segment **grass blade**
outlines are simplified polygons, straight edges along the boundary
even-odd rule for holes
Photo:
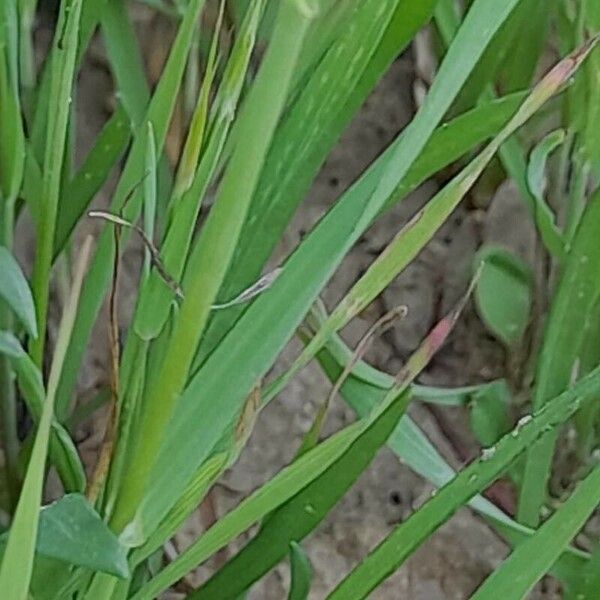
[[[63,365],[69,338],[75,319],[76,309],[83,278],[91,247],[91,238],[88,238],[81,251],[69,300],[64,312],[59,330],[56,347],[49,378],[47,394],[21,493],[10,532],[4,557],[0,570],[0,589],[10,598],[16,600],[26,600],[32,571],[39,518],[39,507],[41,502],[47,452],[53,416],[58,380]]]
[[[527,168],[527,181],[530,192],[535,200],[534,209],[534,215],[535,223],[544,244],[555,258],[563,259],[565,254],[564,240],[555,223],[554,213],[545,200],[546,176],[546,163],[550,154],[564,142],[566,134],[565,130],[558,129],[548,135],[532,150]]]
[[[578,375],[586,332],[597,317],[597,303],[600,293],[600,256],[597,241],[598,226],[600,222],[600,190],[590,201],[583,216],[565,264],[564,271],[555,296],[547,323],[537,371],[532,403],[535,410],[539,410],[547,400],[568,387]],[[540,518],[540,510],[547,497],[547,485],[557,434],[552,431],[528,452],[518,506],[518,521],[536,527]]]
[[[104,296],[103,291],[107,290],[110,282],[114,251],[111,227],[105,227],[98,241],[96,252],[87,275],[77,316],[76,324],[69,346],[69,350],[59,387],[57,401],[57,417],[62,421],[67,418],[72,393],[87,342],[95,319],[101,307]],[[191,0],[188,5],[162,74],[146,113],[144,123],[150,122],[154,130],[157,156],[162,153],[168,127],[185,67],[186,57],[190,47],[194,31],[204,0]],[[136,130],[134,141],[125,165],[111,204],[111,212],[116,213],[123,211],[122,217],[129,222],[135,222],[141,209],[141,195],[138,190],[131,198],[124,208],[124,202],[143,177],[145,160],[147,125],[141,124]],[[123,246],[127,236],[127,231],[122,231]],[[121,0],[110,0],[117,3]]]
[[[136,41],[136,36],[130,21],[125,0],[105,0],[106,4],[101,14],[101,26],[108,57],[116,80],[117,87],[122,105],[136,129],[142,126],[150,98],[149,86],[145,75],[144,62]]]
[[[382,418],[377,420],[358,437],[341,456],[293,497],[270,513],[259,532],[244,549],[190,596],[190,600],[205,600],[219,595],[224,600],[235,599],[287,555],[290,542],[301,540],[315,528],[369,464],[394,429],[410,400],[406,394],[397,400]]]
[[[161,253],[166,271],[177,281],[181,280],[198,216],[208,186],[215,176],[238,106],[244,83],[246,79],[263,8],[263,2],[254,1],[247,11],[225,69],[222,81],[212,107],[206,141],[199,164],[192,159],[194,175],[190,186],[179,184],[181,196],[176,186],[170,206],[170,224],[162,245]],[[137,334],[143,339],[155,338],[162,331],[169,316],[173,295],[164,285],[157,273],[153,272],[147,285],[142,288],[140,295],[140,306],[135,315],[134,327]],[[200,94],[208,96],[212,74],[208,71]],[[201,111],[205,101],[201,96],[199,106]],[[189,137],[200,133],[190,129]]]
[[[584,404],[596,396],[600,390],[600,368],[597,368],[568,391],[549,402],[543,409],[528,419],[522,421],[515,430],[500,440],[493,450],[463,470],[449,483],[442,488],[403,524],[398,527],[347,576],[328,597],[328,600],[356,600],[364,598],[378,585],[389,576],[438,528],[452,516],[457,509],[490,484],[510,465],[515,458],[547,431],[552,430],[566,421]]]
[[[239,504],[238,507],[222,518],[187,550],[140,590],[133,598],[137,600],[151,600],[196,566],[204,561],[226,544],[302,489],[342,455],[364,430],[365,422],[357,422],[336,434],[283,470],[269,482]]]
[[[117,503],[112,523],[117,530],[122,529],[132,518],[144,493],[174,405],[185,385],[191,364],[210,312],[231,260],[264,159],[280,116],[284,108],[293,68],[299,54],[306,31],[315,11],[314,6],[295,0],[286,0],[281,6],[275,31],[255,83],[248,97],[238,124],[239,142],[232,154],[214,205],[202,230],[190,257],[183,283],[185,298],[182,303],[161,371],[147,398],[139,428],[139,433],[126,474],[128,483]],[[134,544],[140,544],[148,534],[144,521],[136,520],[132,529]]]
[[[547,100],[553,96],[587,56],[593,46],[589,45],[561,62],[537,85],[510,121],[477,157],[427,204],[396,236],[344,298],[286,373],[268,389],[267,395],[272,398],[310,361],[331,335],[343,327],[369,304],[417,255],[443,224],[465,195],[472,187],[496,153],[511,135],[531,117]],[[373,198],[379,195],[376,188]]]
[[[294,501],[289,511],[296,514],[299,507],[304,514],[305,522],[299,526],[310,531],[356,477],[361,470],[369,463],[375,452],[385,441],[408,405],[409,398],[406,389],[443,343],[455,323],[466,300],[467,295],[454,311],[440,322],[421,345],[398,375],[383,401],[369,416],[336,434],[318,446],[304,454],[264,486],[244,501],[196,542],[135,596],[135,600],[145,600],[160,592],[206,558],[250,526],[256,520],[271,514],[266,526],[287,535],[289,531],[276,527],[276,515],[271,512],[292,497]],[[307,502],[316,502],[317,508],[306,510]],[[317,485],[324,475],[327,485]],[[329,495],[331,485],[338,488]],[[321,494],[324,506],[319,507]],[[289,540],[285,541],[285,554]],[[322,457],[317,463],[316,456]],[[298,524],[297,518],[291,522]],[[221,584],[218,589],[222,593]]]
[[[371,423],[342,456],[294,497],[271,513],[259,532],[246,547],[190,597],[194,600],[207,600],[218,594],[225,598],[235,598],[274,566],[285,556],[292,541],[300,541],[316,527],[369,465],[379,450],[386,442],[409,404],[409,386],[419,374],[446,339],[457,319],[464,302],[462,301],[458,308],[440,322],[409,360],[388,390],[380,406],[375,406],[372,413],[364,418]]]
[[[128,118],[123,108],[119,106],[103,128],[96,141],[80,169],[66,186],[59,200],[59,209],[54,244],[54,260],[63,249],[73,230],[96,194],[102,187],[112,170],[123,153],[131,135],[131,126]]]
[[[600,545],[597,545],[593,552],[589,562],[579,570],[577,581],[565,594],[565,600],[593,600],[600,586]]]
[[[596,467],[576,488],[571,495],[552,517],[542,525],[534,535],[515,549],[512,553],[472,596],[470,600],[494,600],[499,597],[508,600],[521,600],[526,597],[538,580],[548,572],[560,554],[577,534],[600,502],[600,467]]]
[[[132,563],[137,565],[156,551],[169,539],[174,535],[191,513],[200,503],[215,482],[230,463],[228,453],[222,452],[216,454],[204,463],[176,504],[171,510],[157,529],[152,534],[143,546],[135,550],[132,554]]]
[[[286,263],[283,271],[268,293],[256,299],[215,351],[191,380],[177,407],[169,428],[169,436],[162,450],[153,474],[153,480],[158,488],[169,489],[175,496],[183,490],[188,480],[235,422],[242,403],[259,376],[265,373],[285,344],[289,340],[348,249],[361,233],[355,226],[380,176],[380,172],[373,168],[350,189],[306,238]],[[449,141],[444,150],[432,145],[432,155],[427,155],[407,177],[414,186],[425,171],[455,152],[462,153],[461,146]],[[200,440],[194,435],[194,415],[198,410],[212,426]],[[469,126],[472,121],[465,117],[460,123],[459,131],[467,132],[468,143],[472,143]],[[229,370],[227,364],[245,365],[244,369]],[[286,314],[286,319],[272,320],[272,314]],[[481,126],[479,111],[471,114]],[[506,105],[496,105],[503,114]],[[398,197],[393,195],[388,201],[388,206]],[[218,397],[224,399],[218,404],[212,400]],[[477,136],[483,132],[477,126]],[[172,469],[172,464],[178,464],[178,469]],[[488,106],[484,112],[490,114]],[[439,134],[444,138],[443,129]]]
[[[439,453],[426,436],[408,415],[404,415],[388,441],[388,446],[401,458],[403,462],[417,473],[438,487],[442,487],[455,477],[456,473]],[[382,402],[387,392],[394,382],[393,377],[375,370],[367,365],[359,363],[360,369],[357,373],[353,373],[340,390],[344,399],[361,418],[372,412],[374,406]],[[470,507],[477,511],[510,543],[515,546],[536,532],[516,522],[484,497],[476,495],[469,502]],[[339,338],[334,337],[318,355],[319,362],[332,383],[338,379],[346,362],[352,353]],[[560,558],[552,570],[556,577],[569,584],[577,580],[579,570],[586,559],[585,554],[570,546]],[[421,394],[421,386],[413,385],[411,389],[414,396]]]
[[[50,278],[63,165],[65,158],[65,153],[73,83],[74,79],[82,0],[72,0],[61,3],[61,13],[51,56],[51,92],[48,107],[48,121],[43,173],[43,198],[38,212],[36,257],[32,279],[33,293],[36,305],[36,314],[39,336],[31,342],[30,352],[36,364],[41,367],[46,336],[46,323],[48,306]]]
[[[303,84],[277,132],[249,213],[231,269],[220,293],[220,300],[233,297],[259,277],[268,259],[297,208],[308,192],[311,184],[331,148],[387,68],[408,44],[413,36],[430,18],[434,2],[427,0],[415,3],[410,0],[369,2],[359,2],[359,8],[346,20],[340,34]],[[194,365],[196,369],[241,314],[241,308],[214,315]],[[306,43],[306,52],[310,55],[319,44],[309,47],[310,39]],[[338,3],[334,10],[347,10],[347,3]]]
[[[521,0],[508,0],[500,5],[494,0],[475,0],[472,5],[446,54],[438,72],[421,108],[397,144],[392,157],[371,199],[370,207],[365,212],[357,225],[358,230],[367,226],[381,209],[398,184],[421,153],[430,137],[448,109],[495,33]]]

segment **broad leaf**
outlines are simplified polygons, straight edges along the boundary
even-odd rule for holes
[[[493,334],[509,348],[513,349],[517,347],[521,341],[529,322],[532,305],[533,279],[530,268],[518,257],[509,251],[499,248],[489,246],[484,248],[476,254],[475,263],[477,268],[482,265],[481,275],[475,291],[476,305],[483,321]]]
[[[70,494],[41,509],[39,517],[39,527],[35,549],[38,554],[74,565],[87,568],[125,578],[129,576],[126,552],[115,535],[102,520],[82,494]],[[9,534],[4,534],[0,539],[0,545],[4,545]]]

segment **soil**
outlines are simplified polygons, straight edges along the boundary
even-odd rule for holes
[[[347,340],[354,345],[375,320],[399,303],[408,306],[408,316],[374,345],[366,357],[374,366],[394,374],[433,325],[466,289],[477,249],[484,242],[499,243],[532,259],[533,235],[527,220],[519,217],[523,205],[512,186],[504,184],[490,201],[491,209],[483,211],[467,199],[410,267],[343,333]],[[310,599],[322,599],[359,560],[428,497],[433,487],[408,469],[388,449],[383,451],[313,535],[303,543],[315,571]],[[197,511],[174,539],[170,551],[179,552],[217,516],[221,516],[291,460],[318,407],[329,393],[330,385],[315,365],[310,366],[260,415],[251,439],[237,463],[211,493],[210,502]],[[303,234],[409,121],[415,111],[415,86],[414,59],[409,53],[397,60],[342,137],[318,177],[279,249],[282,256],[297,244]],[[468,597],[509,551],[502,541],[473,511],[462,509],[370,597],[380,600],[462,600]],[[481,324],[472,306],[468,307],[448,343],[420,379],[424,384],[457,385],[484,382],[505,374],[505,353]],[[326,304],[332,307],[399,229],[436,191],[439,183],[430,181],[376,223],[349,255],[323,295]],[[111,78],[104,64],[102,47],[96,42],[78,83],[77,114],[79,123],[78,156],[82,156],[98,132],[111,107]],[[409,411],[449,462],[458,468],[473,458],[480,449],[468,429],[466,410],[435,409],[416,403]],[[79,385],[81,391],[88,390],[106,381],[106,334],[101,327],[95,332]],[[134,245],[126,251],[120,295],[123,323],[132,309],[140,251]],[[288,565],[282,564],[251,590],[250,599],[280,600],[286,597],[289,580]],[[83,457],[91,466],[102,435],[104,418],[100,415],[80,433]],[[327,433],[353,421],[352,411],[338,398],[328,416]],[[548,580],[530,597],[548,599],[561,597]],[[298,351],[298,343],[291,343],[280,360],[288,364]],[[207,576],[211,564],[189,577],[187,583],[199,583]],[[28,254],[31,247],[24,232],[21,236],[22,254]],[[99,205],[107,205],[109,188],[94,201]],[[182,597],[178,587],[164,597]],[[231,548],[219,558],[220,562],[233,553]]]

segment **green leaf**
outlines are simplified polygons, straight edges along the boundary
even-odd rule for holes
[[[384,210],[390,208],[403,199],[428,178],[454,161],[478,144],[495,135],[514,113],[525,97],[526,93],[518,93],[500,99],[487,102],[441,126],[435,131],[423,152],[387,201]],[[374,190],[393,152],[393,144],[376,160],[355,185],[352,192],[359,190],[366,196]],[[201,346],[199,360],[204,356],[203,351],[213,346],[217,337],[222,335],[221,327],[225,328],[234,318],[226,313],[236,313],[235,309],[214,315]],[[247,252],[237,258],[236,265],[243,261],[255,258],[255,252]],[[269,228],[261,238],[260,245],[274,232]],[[264,223],[263,219],[259,219],[257,223]],[[232,272],[236,269],[234,264]]]
[[[597,590],[600,589],[600,544],[597,544],[588,563],[579,570],[577,580],[573,586],[566,591],[565,600],[593,600],[597,594]]]
[[[533,416],[521,421],[515,430],[503,437],[493,449],[489,449],[481,458],[464,469],[449,483],[442,488],[406,521],[399,526],[344,579],[329,596],[327,600],[362,600],[385,579],[391,575],[408,557],[464,504],[472,497],[492,483],[522,452],[543,435],[566,421],[584,404],[595,398],[600,390],[600,368],[597,368],[568,391],[553,399],[540,411]]]
[[[501,77],[500,86],[504,93],[508,93],[517,90],[523,89],[530,86],[548,39],[548,31],[555,13],[555,7],[556,3],[552,0],[548,3],[543,4],[535,0],[524,0],[520,14],[520,21],[517,28],[517,35],[513,39],[505,60],[501,68]]]
[[[155,138],[152,124],[148,122],[147,127],[145,162],[144,196],[143,205],[143,230],[147,240],[153,243],[155,230],[157,199],[157,160]],[[144,246],[143,281],[149,276],[152,263],[152,256],[149,246]]]
[[[398,232],[392,241],[370,266],[364,275],[357,281],[328,318],[323,322],[315,336],[288,370],[269,387],[268,396],[273,398],[299,370],[306,366],[331,335],[342,328],[355,316],[372,302],[376,297],[399,273],[403,271],[425,246],[454,210],[472,187],[495,154],[512,134],[522,125],[550,98],[558,91],[568,73],[573,73],[589,53],[591,46],[579,54],[569,57],[560,63],[537,85],[512,118],[494,139],[420,211]],[[353,231],[359,231],[372,207],[371,202],[379,203],[378,190],[382,187],[379,183]],[[385,181],[385,172],[381,176]]]
[[[445,46],[449,46],[460,25],[460,17],[456,3],[452,0],[440,0],[436,5],[434,15],[436,25]]]
[[[192,114],[188,133],[181,154],[174,185],[173,196],[175,203],[191,187],[203,144],[206,144],[205,132],[207,128],[211,90],[217,71],[218,54],[225,3],[221,2],[217,20],[214,27],[212,40],[202,83],[198,93],[195,107]],[[249,26],[244,21],[240,28],[240,33],[236,37],[236,46],[239,46],[240,38],[244,39],[249,32],[252,41],[247,46],[245,55],[249,58],[244,65],[243,58],[241,66],[236,60],[230,58],[227,63],[227,69],[237,69],[239,79],[244,81],[250,54],[254,46],[255,27]],[[248,14],[255,12],[260,16],[260,3],[255,3],[249,6]],[[235,96],[232,100],[232,105],[238,104]],[[232,56],[235,56],[237,48],[232,51]],[[222,79],[228,79],[228,75],[224,75]],[[232,107],[229,112],[235,112]],[[241,80],[238,87],[241,89]]]
[[[532,274],[530,269],[519,257],[504,249],[490,246],[486,246],[479,251],[475,258],[475,267],[482,265],[481,275],[476,288],[475,297],[478,311],[483,321],[492,333],[509,348],[514,349],[520,344],[529,322],[532,305]]]
[[[18,92],[18,15],[16,3],[12,2],[4,2],[0,8],[0,45],[6,53],[6,66],[10,75],[9,79],[14,92]]]
[[[117,538],[81,494],[70,494],[41,509],[39,513],[39,527],[35,549],[39,555],[59,560],[73,565],[107,573],[123,578],[130,576],[125,549],[121,546]],[[8,534],[4,534],[0,539],[0,545],[5,545]]]
[[[531,85],[531,78],[544,43],[550,9],[545,7],[540,11],[538,0],[522,0],[496,34],[461,91],[460,95],[452,110],[462,112],[465,108],[469,108],[486,97],[488,91],[497,87],[505,93],[526,89]],[[460,20],[454,11],[446,10],[444,26],[448,34],[459,28]],[[518,60],[514,60],[515,46],[523,46]],[[508,70],[504,65],[511,62],[516,63]],[[521,39],[527,37],[526,43]],[[533,27],[535,32],[528,31]]]
[[[598,301],[600,297],[600,249],[597,242],[598,228],[600,224],[600,189],[591,199],[582,217],[565,264],[563,273],[551,306],[538,363],[532,404],[535,410],[539,410],[547,400],[566,389],[580,374],[581,355],[588,332],[598,317]],[[518,512],[518,521],[536,527],[540,518],[540,509],[547,497],[547,486],[557,434],[552,431],[528,451],[522,487],[520,492]]]
[[[34,304],[31,292],[27,281],[19,265],[10,252],[6,247],[0,245],[0,297],[10,308],[16,315],[25,327],[30,336],[35,338],[38,334],[36,321]]]
[[[359,229],[372,221],[423,150],[435,129],[443,117],[496,32],[518,4],[520,0],[508,0],[500,5],[494,0],[475,0],[456,35],[443,61],[424,101],[416,116],[407,127],[405,135],[401,137],[396,145],[391,158],[372,196],[370,205],[365,211],[357,225]]]
[[[410,389],[413,397],[417,400],[442,406],[466,406],[478,397],[485,398],[492,396],[503,399],[506,403],[510,397],[510,393],[507,383],[503,378],[485,383],[458,387],[436,387],[413,384]],[[393,378],[388,374],[376,369],[362,360],[355,362],[350,374],[354,378],[373,388],[378,392],[389,389],[393,384]],[[349,362],[354,361],[353,353],[338,335],[333,335],[322,350],[329,357],[326,364],[331,360],[335,361],[340,369],[338,376]],[[324,367],[331,379],[332,374]],[[321,357],[321,352],[316,356]]]
[[[143,546],[134,550],[131,558],[132,564],[139,564],[145,559],[161,548],[165,541],[171,538],[183,524],[193,510],[197,508],[211,487],[230,463],[228,453],[222,452],[214,455],[202,465],[178,501]]]
[[[31,143],[26,143],[26,153],[22,186],[21,193],[27,204],[27,208],[31,214],[34,224],[39,220],[39,211],[40,199],[42,196],[42,171],[33,153],[33,149]]]
[[[558,557],[583,526],[600,502],[600,468],[596,467],[576,488],[568,499],[549,520],[544,523],[532,537],[517,547],[511,554],[471,597],[471,600],[494,600],[501,598],[508,600],[521,600],[526,597],[539,579],[548,572]]]
[[[179,579],[184,572],[205,559],[210,548],[210,553],[217,551],[220,547],[251,524],[250,515],[257,519],[269,514],[269,519],[265,527],[270,527],[276,516],[271,512],[291,498],[291,503],[282,508],[282,519],[286,512],[298,514],[297,521],[301,522],[300,531],[313,528],[358,475],[356,468],[363,469],[371,460],[375,452],[383,443],[408,405],[409,396],[406,392],[409,386],[443,344],[456,322],[472,289],[472,284],[467,294],[453,311],[443,318],[432,330],[399,373],[380,405],[362,420],[336,434],[318,446],[314,447],[298,457],[296,461],[232,511],[160,574],[141,598],[147,598],[150,594],[162,591],[163,587]],[[318,456],[328,457],[330,446],[337,447],[340,440],[346,445],[329,461],[313,463],[311,476],[306,473],[305,466]],[[285,528],[275,527],[279,534],[289,535]],[[281,497],[280,488],[285,480],[285,494]],[[355,458],[347,459],[348,453],[356,454]],[[344,462],[344,466],[339,465],[340,460]]]
[[[125,0],[105,0],[105,6],[101,13],[101,26],[103,37],[111,67],[116,80],[116,84],[123,108],[136,129],[143,125],[150,98],[149,86],[145,74],[144,62],[128,12]]]
[[[21,187],[24,169],[25,155],[25,143],[18,91],[18,81],[16,72],[12,73],[10,62],[10,49],[6,48],[4,41],[0,39],[0,138],[2,142],[0,146],[0,193],[4,198],[6,202],[14,203]],[[10,28],[9,24],[4,22],[0,18],[0,28]],[[11,3],[7,1],[7,10]]]
[[[378,419],[359,436],[340,457],[296,495],[269,515],[258,533],[239,554],[231,560],[192,595],[190,599],[197,600],[214,598],[216,593],[225,600],[235,598],[279,562],[287,554],[290,542],[301,540],[312,531],[370,463],[381,446],[385,443],[408,404],[408,395],[399,399]]]
[[[538,201],[544,203],[544,197],[546,190],[546,166],[550,155],[565,141],[566,133],[565,129],[558,129],[546,135],[535,147],[531,153],[527,171],[527,176],[529,188]]]
[[[158,199],[157,213],[161,219],[165,212],[165,205],[172,186],[172,170],[167,158],[162,152],[162,144],[158,144],[163,135],[160,119],[154,121],[161,109],[150,110],[151,104],[159,104],[154,97],[161,96],[170,86],[174,85],[179,73],[184,71],[187,60],[185,53],[192,51],[193,40],[187,48],[181,43],[190,32],[193,39],[197,31],[196,24],[190,22],[190,8],[195,12],[197,5],[187,2],[182,6],[176,23],[180,28],[169,53],[169,57],[177,58],[182,62],[173,64],[174,60],[168,58],[162,69],[160,80],[156,86],[153,94],[147,79],[144,56],[132,21],[134,17],[128,9],[128,2],[124,0],[94,0],[105,5],[95,18],[100,20],[102,37],[106,48],[108,60],[117,85],[119,101],[127,116],[134,138],[143,134],[146,122],[151,121],[156,131],[160,162],[158,172]],[[177,97],[177,91],[172,89],[172,98],[162,97],[163,109],[172,110],[169,106]],[[136,181],[129,183],[133,186],[141,180],[143,173],[138,165],[140,172]],[[205,5],[202,0],[199,10]],[[125,190],[126,195],[131,190]],[[196,23],[200,12],[196,16]]]
[[[0,331],[0,352],[10,357],[17,358],[26,354],[22,347],[19,341],[12,333],[5,331]]]
[[[300,545],[295,542],[290,542],[290,566],[291,578],[290,591],[288,596],[288,600],[307,600],[310,588],[312,577],[312,568],[309,560],[306,554]]]
[[[352,1],[354,11],[348,7],[349,2],[336,2],[331,10],[341,12],[347,9],[350,14],[343,18],[339,29],[333,27],[337,36],[320,58],[317,53],[322,40],[315,40],[308,36],[304,49],[303,64],[309,74],[299,85],[298,92],[277,130],[244,226],[232,265],[219,295],[224,300],[234,297],[257,280],[271,254],[334,144],[392,62],[410,42],[417,31],[429,20],[435,1],[425,0],[416,3],[411,0],[371,0],[360,2]],[[202,342],[195,369],[213,349],[243,311],[242,307],[215,314]],[[316,22],[315,31],[323,30]],[[373,189],[378,180],[373,179]]]
[[[404,415],[388,441],[390,448],[414,471],[439,487],[451,480],[456,474],[408,415]],[[341,395],[360,418],[370,413],[382,400],[394,383],[394,377],[359,362],[340,390]],[[338,336],[333,336],[317,356],[323,370],[332,383],[338,379],[352,353]],[[507,517],[486,500],[482,498],[477,498],[472,501],[472,506],[484,514],[492,514],[497,517]],[[423,388],[413,383],[411,389],[412,395],[418,395]]]
[[[205,105],[208,101],[212,71],[207,72],[201,91],[198,107],[196,129],[190,129],[186,143],[189,147],[191,156],[186,159],[193,165],[193,177],[190,183],[188,174],[176,176],[179,181],[176,185],[170,205],[170,225],[162,243],[161,256],[165,269],[175,281],[181,280],[199,213],[208,186],[214,178],[237,111],[244,83],[247,78],[250,61],[255,44],[262,8],[262,2],[254,2],[250,7],[238,33],[224,72],[222,81],[212,106],[210,122],[203,125]],[[134,326],[136,333],[143,339],[155,338],[163,329],[168,318],[173,300],[173,292],[164,283],[158,272],[154,269],[147,284],[141,288],[140,305],[135,315]],[[193,136],[201,135],[207,138],[198,166],[194,148],[203,140],[194,140]],[[183,159],[178,173],[185,173]],[[203,133],[207,128],[211,131]],[[192,168],[191,164],[185,168]]]
[[[30,595],[37,600],[53,600],[59,596],[58,592],[66,585],[71,576],[70,570],[63,561],[48,558],[37,553],[35,559],[34,568],[30,588]]]

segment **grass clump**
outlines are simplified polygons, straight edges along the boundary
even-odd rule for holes
[[[0,382],[3,464],[1,589],[10,599],[154,599],[255,524],[262,525],[251,541],[187,597],[194,599],[239,598],[286,556],[291,568],[290,598],[308,598],[312,571],[301,544],[353,484],[385,443],[440,490],[340,580],[328,599],[366,598],[462,506],[469,504],[516,549],[472,596],[476,598],[523,598],[546,572],[558,577],[568,598],[593,598],[597,559],[571,543],[600,501],[596,456],[600,371],[597,338],[599,314],[600,147],[596,133],[600,91],[599,11],[594,3],[558,1],[546,10],[532,0],[473,0],[466,11],[453,1],[353,0],[146,1],[147,6],[174,24],[177,31],[155,87],[151,89],[125,0],[60,0],[51,44],[40,66],[34,60],[34,0],[5,0],[0,8]],[[369,343],[405,314],[402,306],[383,316],[352,351],[337,334],[411,264],[469,193],[485,193],[485,181],[514,179],[538,236],[538,256],[533,267],[503,248],[485,247],[478,252],[471,285],[457,305],[439,321],[397,374],[379,372],[362,360]],[[427,26],[438,68],[413,120],[337,201],[276,269],[266,265],[337,139],[394,60]],[[333,385],[293,461],[170,560],[163,560],[163,548],[243,450],[259,412],[309,363],[316,360]],[[453,390],[425,387],[414,383],[451,332],[472,294],[483,323],[507,351],[507,379]],[[388,244],[330,313],[318,298],[339,265],[371,225],[419,185],[452,165],[455,174]],[[480,458],[455,474],[405,412],[411,400],[471,406],[473,431],[485,448]],[[77,79],[94,35],[103,40],[116,91],[116,107],[84,159],[75,158]],[[108,387],[86,406],[76,402],[76,385],[94,325],[99,320],[109,338]],[[550,497],[548,485],[556,442],[565,423],[576,430],[578,469],[562,502]],[[123,253],[133,236],[144,248],[131,322],[119,323],[119,278]],[[105,405],[108,416],[102,444],[92,468],[84,469],[72,432],[77,423]],[[13,256],[16,221],[29,216],[36,231],[32,275],[27,277]],[[495,479],[510,476],[518,491],[517,511],[510,516],[480,495]],[[338,393],[358,413],[355,422],[323,440],[321,431],[328,407]],[[52,280],[67,288],[56,341],[48,342]],[[268,375],[284,347],[296,335],[305,346],[294,362],[277,376]],[[64,495],[48,506],[43,491],[49,471],[57,473]],[[119,176],[108,207],[97,209],[91,203],[116,170]],[[99,237],[76,244],[75,234],[88,219],[101,226]],[[185,132],[175,161],[167,149],[170,132],[181,121]],[[514,398],[525,396],[530,406],[513,430]],[[547,60],[550,31],[555,48],[552,68],[538,77],[539,64]],[[17,417],[22,403],[32,423],[24,430]]]

